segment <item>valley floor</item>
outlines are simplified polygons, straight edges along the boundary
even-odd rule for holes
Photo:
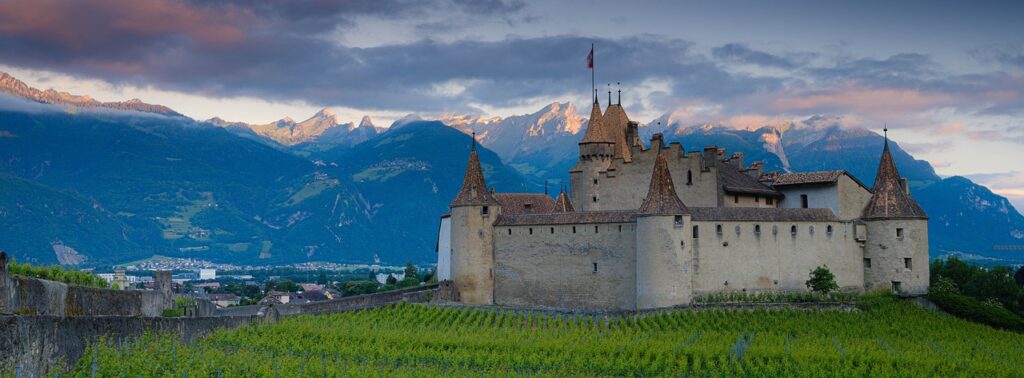
[[[886,296],[861,298],[855,310],[811,310],[794,308],[747,310],[669,311],[632,316],[545,315],[529,313],[403,304],[368,310],[327,315],[286,317],[274,324],[219,331],[188,347],[168,336],[150,336],[128,343],[105,342],[83,357],[73,369],[75,377],[96,372],[97,376],[263,376],[267,377],[316,376],[819,376],[1013,376],[1024,370],[1024,335],[964,321]]]

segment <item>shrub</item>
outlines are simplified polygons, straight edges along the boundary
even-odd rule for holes
[[[806,286],[814,292],[826,294],[839,289],[839,287],[835,281],[835,275],[829,270],[827,266],[823,265],[810,272],[810,279],[806,282]]]
[[[992,327],[1024,332],[1024,320],[1005,308],[989,304],[976,299],[952,292],[930,291],[927,298],[945,311],[955,316],[972,321],[988,325]]]
[[[7,267],[10,274],[36,278],[76,285],[103,288],[109,288],[108,283],[103,279],[90,273],[71,270],[66,270],[58,266],[42,267],[38,267],[27,264],[19,264],[12,260]]]
[[[162,311],[161,316],[164,317],[180,317],[184,316],[184,312],[183,309],[179,308],[176,308],[172,309],[167,309]]]

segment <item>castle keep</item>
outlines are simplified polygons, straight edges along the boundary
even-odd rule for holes
[[[470,154],[462,188],[441,220],[438,245],[438,277],[452,282],[454,299],[464,303],[546,307],[568,309],[637,310],[688,304],[698,295],[731,292],[773,292],[804,291],[810,270],[826,264],[844,291],[890,290],[905,295],[925,294],[929,283],[927,216],[911,196],[906,181],[900,177],[885,139],[875,182],[870,189],[846,171],[794,173],[764,172],[761,163],[745,166],[742,153],[727,155],[723,149],[708,146],[699,151],[685,151],[679,143],[666,144],[658,133],[646,145],[638,134],[638,123],[630,120],[620,104],[609,104],[604,112],[595,97],[589,124],[579,145],[579,162],[569,171],[571,187],[553,199],[545,194],[496,193],[488,188],[474,147]]]

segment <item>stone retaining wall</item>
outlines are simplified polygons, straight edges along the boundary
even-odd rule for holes
[[[215,317],[181,318],[108,316],[79,316],[75,317],[55,316],[18,315],[14,316],[0,316],[0,359],[0,372],[11,373],[18,367],[22,377],[36,377],[48,375],[52,369],[73,364],[85,351],[89,343],[104,336],[117,340],[129,340],[137,338],[147,332],[170,333],[180,335],[184,342],[191,342],[203,335],[219,328],[230,328],[242,326],[258,321],[258,317]]]

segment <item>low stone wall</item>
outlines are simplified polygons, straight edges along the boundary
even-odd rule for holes
[[[156,272],[158,290],[114,290],[80,286],[28,277],[8,275],[6,256],[0,252],[0,315],[20,314],[25,315],[86,316],[114,315],[127,316],[160,316],[163,310],[174,307],[174,299],[170,289],[170,272]]]
[[[114,316],[80,316],[76,317],[19,315],[15,316],[0,316],[0,361],[0,372],[12,372],[19,366],[22,377],[35,377],[48,375],[50,369],[75,363],[93,340],[106,336],[114,340],[131,340],[147,332],[166,332],[180,335],[184,342],[190,342],[207,333],[219,328],[244,326],[258,321],[258,317],[210,317],[188,318],[161,318]]]

